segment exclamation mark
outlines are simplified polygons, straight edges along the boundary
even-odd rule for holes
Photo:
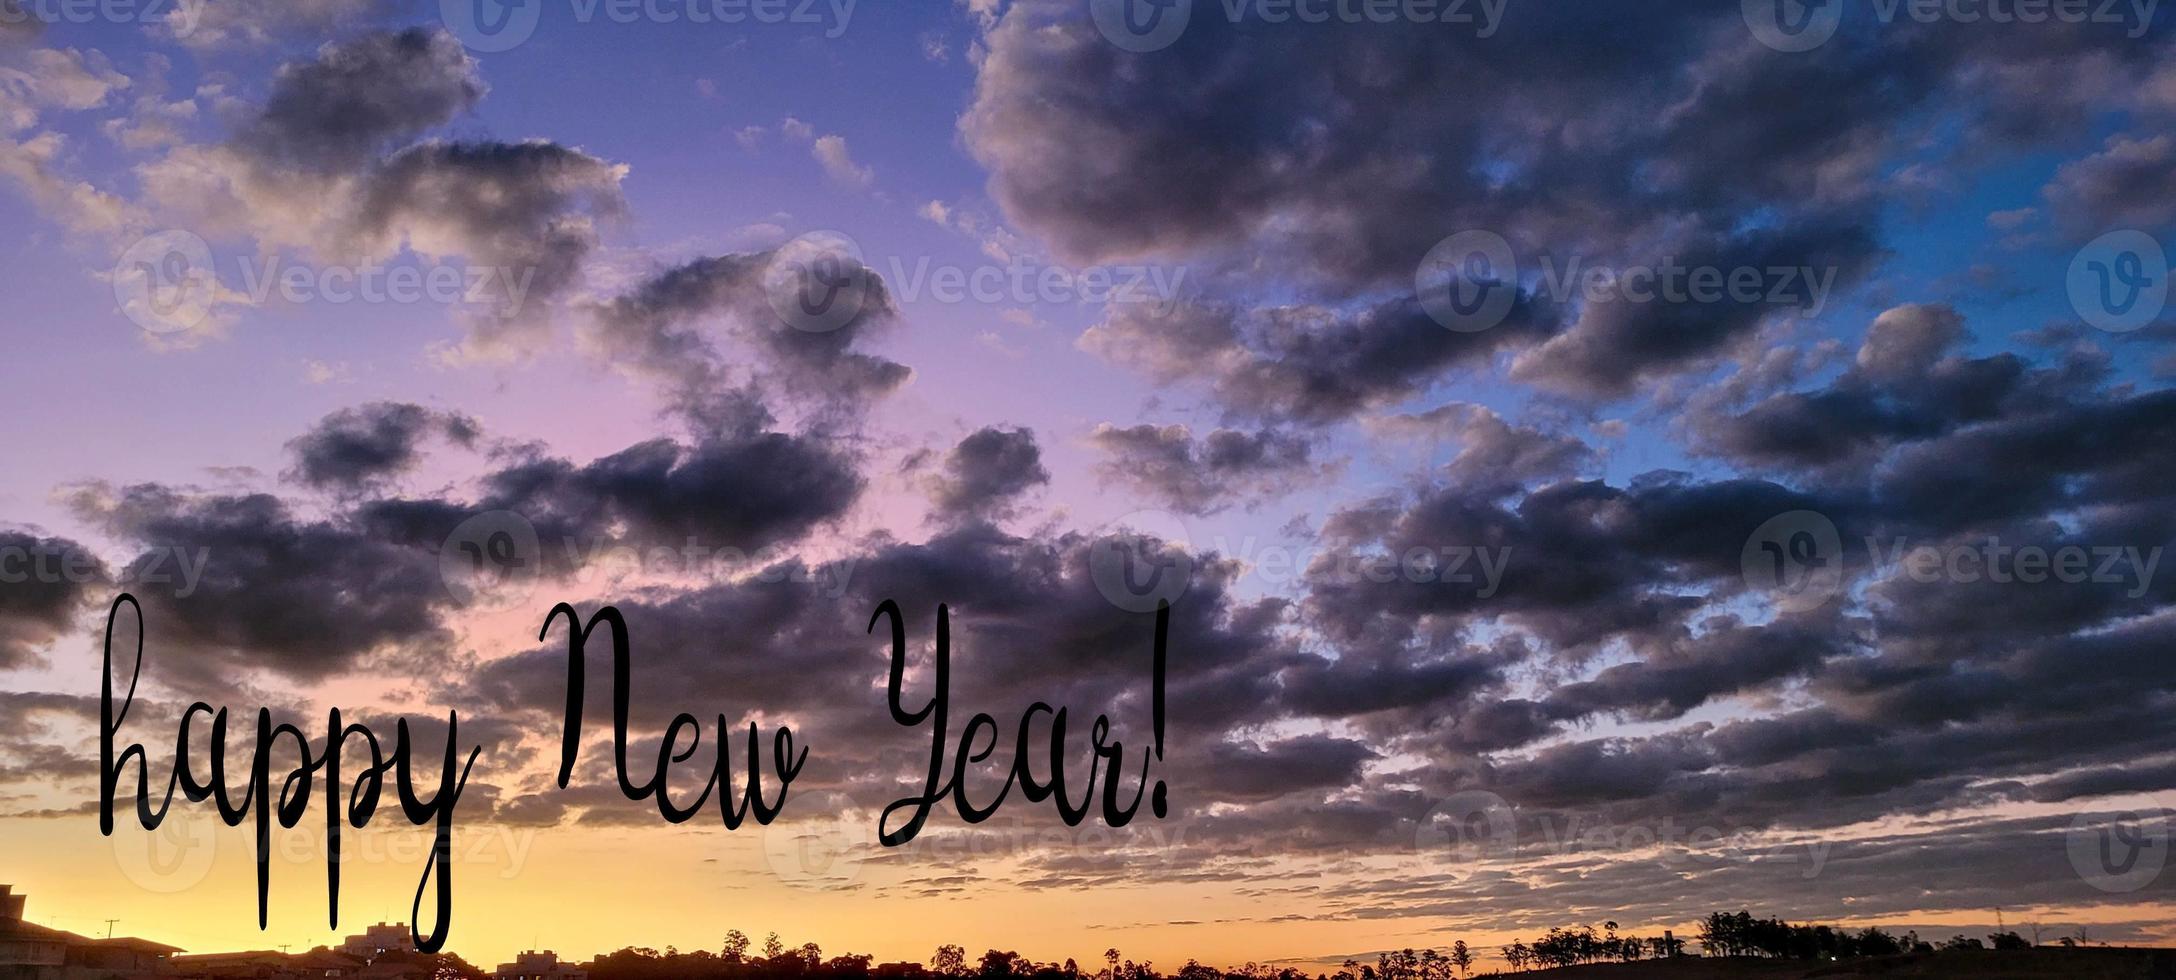
[[[1164,758],[1166,701],[1165,682],[1166,676],[1170,602],[1159,600],[1154,644],[1153,691],[1154,758],[1160,764]],[[1154,786],[1152,798],[1152,811],[1158,819],[1166,817],[1168,809],[1167,790],[1165,782],[1159,779]]]

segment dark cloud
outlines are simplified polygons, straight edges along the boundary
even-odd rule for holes
[[[1165,322],[1166,340],[1115,319],[1107,348],[1157,375],[1212,377],[1218,403],[1242,414],[1341,419],[1370,403],[1415,393],[1467,360],[1443,353],[1449,346],[1520,351],[1516,378],[1579,398],[1612,399],[1734,353],[1769,320],[1818,305],[1802,286],[1784,302],[1634,300],[1554,293],[1565,328],[1421,343],[1383,315],[1383,304],[1410,297],[1420,262],[1440,240],[1473,229],[1501,235],[1524,271],[1594,269],[1810,270],[1839,290],[1863,281],[1884,255],[1876,236],[1882,206],[1936,190],[1975,151],[2073,138],[2096,111],[2151,111],[2168,50],[2109,24],[2038,25],[2046,31],[1944,30],[1917,23],[1846,33],[1813,51],[1783,56],[1756,41],[1738,5],[1717,0],[1654,10],[1510,11],[1487,37],[1474,25],[1425,30],[1389,23],[1273,23],[1265,18],[1197,18],[1170,49],[1137,56],[1105,41],[1077,3],[1033,0],[1012,4],[989,32],[972,105],[960,124],[967,146],[991,172],[991,191],[1012,219],[1077,261],[1185,260],[1226,272],[1211,296],[1246,311],[1225,318],[1251,324],[1292,316],[1264,299],[1298,293],[1355,319],[1372,310],[1368,344],[1295,344],[1266,351],[1213,324]],[[1928,159],[1913,121],[1936,109],[1959,124],[1956,155]]]
[[[812,791],[839,792],[861,805],[886,803],[920,776],[900,763],[927,734],[892,724],[883,710],[886,637],[867,633],[868,615],[886,598],[900,603],[917,643],[932,635],[938,604],[950,604],[954,648],[953,705],[1002,715],[1037,700],[1068,709],[1071,731],[1082,732],[1098,712],[1113,716],[1115,736],[1138,748],[1147,746],[1150,617],[1125,613],[1099,592],[1090,568],[1098,537],[1014,537],[982,522],[945,529],[925,543],[873,542],[851,556],[813,569],[790,563],[735,581],[619,602],[642,656],[636,673],[638,721],[648,727],[685,708],[668,692],[733,691],[729,720],[743,710],[790,723],[816,751],[804,782]],[[1368,753],[1350,742],[1306,739],[1258,748],[1216,747],[1232,729],[1253,724],[1276,687],[1275,674],[1293,655],[1280,630],[1283,603],[1244,601],[1230,592],[1234,568],[1209,556],[1199,566],[1172,622],[1172,647],[1187,652],[1170,663],[1170,744],[1194,746],[1171,764],[1202,779],[1226,757],[1249,772],[1229,774],[1236,792],[1327,790],[1345,782]],[[465,698],[493,714],[557,714],[564,696],[564,638],[541,649],[490,662],[471,676]],[[720,633],[718,624],[761,624],[761,628]],[[1289,772],[1275,774],[1265,752],[1290,764]],[[1203,792],[1186,805],[1205,805],[1223,794]],[[602,695],[590,718],[609,722]]]
[[[287,444],[297,463],[290,477],[312,488],[354,493],[372,488],[413,468],[421,460],[421,447],[427,439],[437,436],[463,446],[472,446],[481,433],[474,420],[458,413],[438,412],[412,404],[380,402],[334,412],[320,421],[313,429]]]
[[[1320,470],[1312,459],[1312,446],[1306,438],[1277,430],[1249,432],[1220,428],[1197,440],[1188,427],[1143,425],[1126,428],[1105,424],[1093,431],[1089,441],[1110,457],[1098,469],[1107,481],[1123,484],[1181,513],[1210,514],[1236,501],[1259,502],[1259,498],[1287,491]]]
[[[1203,750],[1198,773],[1186,783],[1198,798],[1240,803],[1256,803],[1293,793],[1342,789],[1353,784],[1363,765],[1377,757],[1375,752],[1362,742],[1320,735],[1293,738],[1264,745],[1219,743]]]
[[[1516,425],[1484,406],[1455,403],[1420,413],[1377,420],[1371,427],[1377,435],[1429,447],[1426,457],[1431,467],[1441,461],[1437,446],[1457,446],[1457,452],[1436,475],[1475,492],[1511,492],[1533,483],[1580,475],[1594,467],[1599,457],[1579,438],[1526,425]]]
[[[2176,228],[2176,163],[2176,137],[2163,133],[2150,136],[2122,135],[2111,137],[2099,153],[2064,164],[2043,192],[2053,218],[2069,237],[2082,242],[2109,231],[2131,229],[2154,233]]]
[[[371,170],[358,196],[348,234],[374,251],[384,251],[400,244],[426,255],[461,255],[472,266],[494,269],[499,283],[488,298],[494,309],[472,320],[474,353],[482,357],[518,354],[524,326],[543,317],[543,305],[572,287],[597,240],[596,219],[619,216],[624,206],[619,186],[626,169],[581,151],[540,139],[516,143],[474,142],[427,142],[402,149]]]
[[[1679,243],[1674,252],[1633,259],[1642,268],[1664,269],[1677,262],[1687,285],[1682,298],[1645,298],[1626,289],[1588,298],[1570,328],[1517,358],[1512,377],[1556,391],[1597,400],[1628,396],[1642,383],[1698,366],[1750,335],[1767,318],[1818,311],[1830,289],[1856,284],[1870,269],[1876,249],[1869,229],[1858,224],[1819,224],[1772,232],[1730,235]],[[1757,276],[1757,285],[1741,292],[1725,287],[1702,297],[1692,276],[1712,273],[1712,281],[1724,283],[1742,271]]]
[[[340,519],[314,520],[297,515],[286,502],[270,495],[196,496],[158,485],[136,485],[105,495],[79,495],[78,512],[143,551],[120,575],[125,580],[149,577],[178,554],[205,556],[194,589],[146,588],[139,594],[151,648],[173,652],[150,660],[159,677],[229,685],[239,673],[258,670],[303,680],[321,680],[359,666],[372,654],[447,642],[438,614],[453,604],[434,553],[402,546]]]
[[[331,44],[280,68],[263,105],[246,116],[227,141],[210,145],[180,143],[140,169],[147,204],[206,233],[252,237],[261,250],[291,249],[321,263],[383,263],[409,251],[432,260],[464,263],[471,276],[463,301],[469,332],[460,344],[438,352],[446,360],[507,360],[533,352],[553,304],[575,285],[600,238],[600,224],[622,217],[625,168],[573,147],[538,139],[513,142],[425,138],[473,107],[486,92],[475,65],[458,40],[443,30],[417,29],[373,32]]]
[[[1188,304],[1165,310],[1142,304],[1121,305],[1082,337],[1081,347],[1163,381],[1191,380],[1204,382],[1219,405],[1240,418],[1319,425],[1342,421],[1361,411],[1419,394],[1451,368],[1480,369],[1495,353],[1548,332],[1551,313],[1522,300],[1505,323],[1479,334],[1450,331],[1431,318],[1416,300],[1399,300],[1348,313],[1317,306],[1251,310],[1220,304]]]
[[[97,556],[73,540],[0,529],[0,671],[35,666],[41,662],[40,649],[66,633],[94,599],[95,592],[110,580],[110,572]]]
[[[849,459],[818,439],[761,431],[716,434],[688,444],[657,438],[583,464],[543,453],[517,457],[481,477],[478,497],[468,502],[434,498],[375,500],[359,506],[352,516],[375,536],[435,552],[464,521],[480,513],[511,512],[536,530],[545,553],[540,558],[547,572],[564,574],[580,564],[578,556],[624,545],[677,552],[688,547],[750,555],[797,540],[821,524],[841,517],[857,500],[865,484]]]
[[[606,357],[661,385],[674,408],[703,426],[716,427],[746,413],[745,396],[737,395],[726,359],[703,328],[718,324],[758,353],[769,394],[785,400],[851,411],[905,383],[912,373],[903,365],[862,350],[870,336],[898,316],[882,277],[850,255],[810,256],[795,248],[696,259],[657,273],[620,296],[592,308],[586,339]],[[837,323],[788,316],[807,285],[800,265],[828,259],[845,263],[836,273],[857,285],[837,301],[856,305]]]
[[[486,93],[475,63],[456,38],[445,32],[417,28],[395,33],[379,33],[324,46],[313,60],[285,64],[274,77],[265,105],[237,137],[237,144],[268,166],[336,173],[352,172],[377,159],[381,154],[447,122],[473,107]]]
[[[988,427],[971,434],[945,455],[941,471],[932,477],[931,496],[939,517],[948,520],[1001,518],[1010,514],[1018,497],[1035,487],[1049,483],[1050,475],[1042,462],[1041,451],[1031,430]]]
[[[771,432],[717,437],[685,445],[668,440],[649,441],[579,466],[560,458],[539,458],[513,463],[486,479],[486,507],[519,512],[540,525],[568,525],[599,533],[622,526],[637,540],[673,546],[692,538],[712,548],[733,547],[752,551],[799,537],[818,524],[840,516],[857,498],[864,484],[848,460],[817,440]]]
[[[443,653],[452,636],[447,619],[465,600],[446,577],[444,552],[469,518],[506,511],[535,530],[541,553],[514,556],[558,580],[620,545],[752,554],[793,542],[850,509],[864,486],[851,461],[818,440],[750,429],[685,444],[655,439],[581,465],[537,452],[515,456],[481,478],[476,498],[367,499],[317,518],[274,494],[221,495],[151,484],[114,489],[96,483],[76,488],[70,500],[79,516],[136,549],[138,556],[110,577],[136,588],[153,636],[189,655],[155,660],[170,678],[206,679],[251,669],[302,681],[318,681],[383,660]],[[426,428],[473,438],[473,424],[462,416],[381,402],[334,414],[295,443],[306,483],[355,495],[412,460],[415,437]],[[19,635],[58,629],[83,586],[9,588]],[[68,543],[25,538],[22,546],[52,549]]]

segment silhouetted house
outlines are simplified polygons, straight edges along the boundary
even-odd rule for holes
[[[877,965],[871,972],[871,976],[880,980],[922,980],[929,976],[929,971],[920,962],[894,962]]]
[[[307,980],[311,978],[353,978],[364,966],[361,960],[321,947],[306,953],[292,955],[271,951],[255,951],[183,956],[174,958],[174,971],[181,980]]]
[[[408,926],[380,923],[369,927],[361,934],[348,937],[335,951],[369,963],[388,953],[414,951],[411,930]]]
[[[587,971],[560,962],[553,951],[525,951],[517,955],[515,962],[503,964],[492,974],[494,980],[589,980]]]
[[[439,966],[433,958],[420,955],[392,951],[358,970],[353,976],[357,980],[432,980]]]
[[[170,958],[180,949],[144,940],[126,938],[94,939],[24,921],[26,896],[14,894],[12,886],[0,885],[0,980],[126,980],[170,976]]]

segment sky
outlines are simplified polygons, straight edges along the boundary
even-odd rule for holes
[[[1327,963],[1405,946],[1492,945],[1581,922],[1656,934],[1724,909],[1944,935],[2008,925],[2111,942],[2171,942],[2168,806],[2176,799],[2176,573],[2160,561],[2176,532],[2176,322],[2165,314],[2176,209],[2176,33],[2156,4],[1633,3],[1001,0],[870,2],[331,0],[0,1],[0,207],[9,465],[0,475],[0,879],[29,894],[31,919],[95,935],[107,926],[198,951],[321,945],[376,921],[407,922],[430,839],[389,808],[347,845],[339,927],[327,922],[322,812],[274,835],[268,923],[257,928],[252,838],[190,805],[157,831],[99,828],[99,652],[116,595],[136,597],[145,657],[126,726],[162,786],[188,704],[232,708],[236,760],[247,758],[259,705],[321,739],[333,705],[389,737],[406,717],[432,773],[451,712],[479,757],[459,802],[450,950],[489,965],[522,949],[717,948],[726,929],[913,961],[945,942],[1045,959]],[[1171,602],[1164,818],[1072,827],[1018,796],[977,826],[943,806],[905,847],[875,841],[878,812],[919,788],[929,736],[886,712],[887,644],[868,618],[887,599],[902,608],[924,697],[938,605],[952,615],[954,718],[996,716],[997,748],[965,777],[977,794],[1002,782],[1027,704],[1067,707],[1083,772],[1087,720],[1106,713],[1134,780],[1150,735],[1153,608]],[[599,653],[575,771],[557,785],[568,641],[538,631],[557,602],[623,612],[634,648],[633,755],[647,760],[676,714],[706,719],[676,788],[709,765],[725,727],[789,727],[811,755],[776,822],[727,830],[713,810],[677,826],[619,792]]]

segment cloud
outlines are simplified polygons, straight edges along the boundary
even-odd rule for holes
[[[1388,417],[1370,422],[1369,430],[1380,437],[1423,441],[1431,447],[1427,457],[1431,466],[1438,462],[1437,445],[1456,444],[1459,452],[1442,468],[1441,476],[1476,493],[1511,492],[1538,481],[1578,475],[1592,468],[1598,460],[1594,451],[1578,438],[1510,422],[1484,406],[1455,402],[1421,413]]]
[[[1872,324],[1856,356],[1857,370],[1872,378],[1899,381],[1922,377],[1933,369],[1939,359],[1964,338],[1963,318],[1950,308],[1941,306],[1912,305],[1893,308],[1879,315]]]
[[[436,554],[392,543],[344,521],[305,519],[274,495],[193,495],[157,484],[79,491],[74,502],[79,515],[142,550],[119,574],[123,581],[150,577],[178,555],[205,556],[195,588],[145,588],[139,594],[148,634],[176,655],[155,659],[149,673],[169,682],[226,685],[254,671],[306,681],[322,680],[359,666],[370,656],[443,644],[449,637],[438,617],[454,600],[440,580]]]
[[[166,14],[163,28],[179,42],[199,49],[226,46],[263,46],[291,36],[324,36],[360,25],[383,21],[396,15],[403,5],[397,0],[220,0],[171,5]]]
[[[584,340],[599,354],[660,385],[674,409],[703,427],[732,427],[751,414],[768,415],[739,385],[706,327],[716,324],[758,354],[757,374],[774,397],[851,414],[902,385],[912,376],[908,367],[861,349],[869,338],[898,316],[884,279],[855,257],[826,247],[828,242],[804,238],[779,249],[695,259],[661,270],[616,297],[592,306]],[[815,276],[835,273],[847,288],[831,298],[834,313],[818,320],[796,312]]]
[[[489,298],[490,310],[471,319],[471,332],[459,350],[463,357],[497,361],[524,354],[537,338],[531,327],[545,319],[544,303],[567,292],[577,281],[585,261],[598,243],[597,219],[618,216],[625,206],[619,189],[627,168],[555,143],[535,140],[518,143],[424,143],[404,149],[382,163],[359,189],[349,240],[371,254],[389,254],[403,246],[427,257],[462,257],[472,266],[493,269],[506,292]]]
[[[104,106],[112,96],[131,87],[131,79],[115,70],[108,59],[97,51],[40,48],[10,54],[0,62],[0,132],[19,132],[35,126],[42,111],[80,112]]]
[[[1219,404],[1239,418],[1320,426],[1342,422],[1365,410],[1419,394],[1453,367],[1480,368],[1499,351],[1550,330],[1550,311],[1524,303],[1514,308],[1507,322],[1483,333],[1449,331],[1429,316],[1415,299],[1404,299],[1348,311],[1312,306],[1247,309],[1225,304],[1181,304],[1166,310],[1143,304],[1123,304],[1110,309],[1105,320],[1082,335],[1080,347],[1162,381],[1200,381]]]
[[[370,34],[323,46],[313,57],[283,65],[263,106],[254,108],[226,143],[180,145],[137,169],[150,206],[171,221],[211,236],[247,236],[262,249],[297,248],[316,261],[339,263],[383,262],[407,250],[434,260],[463,261],[473,270],[489,269],[493,286],[469,298],[468,335],[441,354],[453,360],[507,361],[532,351],[554,301],[572,291],[599,239],[598,224],[624,214],[621,186],[628,168],[544,139],[517,142],[416,140],[471,108],[485,93],[474,62],[450,34],[419,28]]]
[[[844,137],[833,134],[823,136],[815,140],[811,149],[812,155],[831,179],[843,185],[866,189],[874,184],[874,171],[854,161]]]
[[[1011,515],[1018,497],[1034,487],[1048,483],[1050,479],[1032,430],[986,427],[966,437],[945,456],[942,470],[931,479],[931,496],[939,517],[945,520],[979,519],[992,521]]]
[[[43,665],[39,650],[68,632],[93,599],[93,591],[109,582],[111,573],[94,554],[76,542],[64,538],[42,537],[19,531],[0,531],[0,572],[7,586],[0,590],[0,670],[13,670]]]
[[[475,421],[460,413],[438,412],[412,404],[380,402],[342,410],[326,416],[313,429],[287,444],[296,461],[290,477],[309,487],[351,494],[371,489],[412,469],[421,460],[421,444],[430,436],[440,436],[461,446],[472,446],[481,433]]]
[[[1218,428],[1197,440],[1190,429],[1182,425],[1118,427],[1105,423],[1090,433],[1090,442],[1110,457],[1097,468],[1107,481],[1123,484],[1181,512],[1207,515],[1239,501],[1258,503],[1264,498],[1284,493],[1322,471],[1312,459],[1312,446],[1306,438],[1275,430],[1252,432]]]
[[[2134,44],[2109,24],[2056,26],[2026,42],[2007,32],[1882,30],[1785,59],[1758,43],[1729,4],[1678,5],[1668,10],[1510,15],[1487,36],[1473,27],[1420,31],[1389,23],[1280,24],[1253,18],[1198,18],[1167,51],[1139,57],[1108,43],[1075,3],[1029,0],[1007,6],[989,29],[962,135],[1009,219],[1071,262],[1182,261],[1216,273],[1208,299],[1242,323],[1268,323],[1318,305],[1326,317],[1379,319],[1411,296],[1417,268],[1436,244],[1467,230],[1491,231],[1508,242],[1530,289],[1538,265],[1621,271],[1669,266],[1812,271],[1825,282],[1821,294],[1862,283],[1885,258],[1876,236],[1883,207],[1918,194],[1983,147],[2058,144],[2096,110],[2153,112],[2151,81],[2169,71],[2166,46]],[[1807,310],[1811,300],[1641,301],[1585,296],[1557,291],[1530,331],[1500,327],[1471,347],[1516,354],[1515,379],[1581,401],[1616,401],[1677,375],[1711,369],[1750,345],[1768,321]],[[1281,399],[1284,416],[1343,419],[1373,402],[1423,390],[1470,360],[1427,352],[1348,363],[1348,345],[1322,344],[1275,351],[1276,374],[1313,380],[1337,398]],[[1928,159],[1913,123],[1937,108],[1961,125],[1954,152]],[[1257,418],[1265,397],[1235,383],[1211,392],[1217,405]],[[1188,373],[1232,377],[1229,355]],[[1150,353],[1130,360],[1153,371],[1178,361]],[[1826,92],[1817,104],[1793,95]]]
[[[2042,193],[2055,220],[2069,237],[2080,242],[2120,228],[2159,232],[2176,226],[2176,177],[2176,139],[2165,133],[2148,137],[2121,135],[2110,137],[2100,152],[2062,165]]]
[[[262,166],[338,174],[363,169],[391,148],[411,140],[473,108],[486,92],[474,61],[451,34],[417,28],[395,33],[374,34],[322,47],[314,60],[289,63],[279,68],[264,106],[236,137],[236,145]]]

